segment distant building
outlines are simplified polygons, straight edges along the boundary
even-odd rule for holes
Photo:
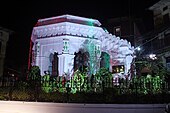
[[[6,51],[6,47],[9,37],[9,36],[11,32],[10,30],[0,27],[0,77],[4,76],[3,75],[4,67],[4,63]]]
[[[154,4],[153,6],[149,7],[149,11],[150,9],[153,13],[154,27],[153,31],[149,32],[148,34],[144,36],[143,41],[145,49],[145,54],[153,53],[157,55],[158,56],[162,57],[163,61],[165,66],[170,69],[170,1],[168,0],[160,0],[160,1]]]
[[[160,1],[154,4],[153,6],[149,7],[149,10],[153,11],[153,13],[154,25],[155,29],[159,29],[163,27],[168,26],[167,24],[169,24],[170,20],[170,1],[168,0],[160,0]]]
[[[119,17],[115,18],[112,18],[108,19],[107,24],[108,31],[117,36],[121,37],[122,39],[126,39],[128,41],[135,47],[138,47],[136,46],[140,45],[141,42],[140,41],[141,35],[143,32],[144,27],[142,23],[142,19],[127,17]]]

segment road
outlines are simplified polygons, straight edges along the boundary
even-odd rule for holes
[[[83,104],[65,103],[55,103],[37,102],[31,102],[13,101],[0,101],[0,113],[164,113],[165,108],[165,104]]]

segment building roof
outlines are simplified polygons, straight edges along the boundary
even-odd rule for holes
[[[10,30],[0,26],[0,30],[2,30],[9,33],[10,34],[14,32],[15,31]]]
[[[68,22],[82,24],[92,26],[100,26],[101,24],[98,20],[89,18],[82,17],[70,15],[66,14],[68,15],[64,15],[53,17],[43,19],[39,19],[36,25],[36,26],[40,26],[52,24],[63,22]]]
[[[149,6],[149,10],[154,10],[161,7],[162,6],[170,5],[170,0],[160,0],[160,1],[156,3],[150,7]]]

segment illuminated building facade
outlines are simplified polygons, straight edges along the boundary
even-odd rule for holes
[[[42,19],[39,19],[37,23],[33,29],[31,38],[30,47],[29,64],[33,66],[34,65],[39,66],[41,71],[41,75],[43,75],[47,72],[53,76],[61,76],[66,74],[71,76],[75,70],[80,69],[88,68],[89,72],[87,73],[90,75],[95,74],[101,67],[105,67],[114,73],[123,73],[125,76],[128,72],[133,59],[133,53],[134,49],[131,45],[127,40],[119,39],[121,38],[111,34],[106,30],[101,27],[100,28],[101,24],[98,20],[82,17],[70,15],[62,15],[60,16]]]

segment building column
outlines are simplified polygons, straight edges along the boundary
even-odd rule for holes
[[[40,53],[40,43],[38,42],[36,42],[35,49],[35,62],[36,60],[35,64],[36,66],[40,66],[39,62],[40,56],[41,58]]]
[[[73,68],[74,66],[74,59],[75,55],[65,54],[60,54],[62,55],[58,55],[59,60],[58,64],[59,76],[62,76],[64,74],[69,74],[69,76],[71,76],[74,70]]]
[[[62,54],[58,55],[59,60],[58,65],[59,76],[62,76],[64,74],[69,74],[67,75],[71,76],[74,70],[73,68],[74,66],[74,59],[75,55],[71,54],[69,51],[70,44],[69,43],[69,39],[63,39],[63,43]]]

